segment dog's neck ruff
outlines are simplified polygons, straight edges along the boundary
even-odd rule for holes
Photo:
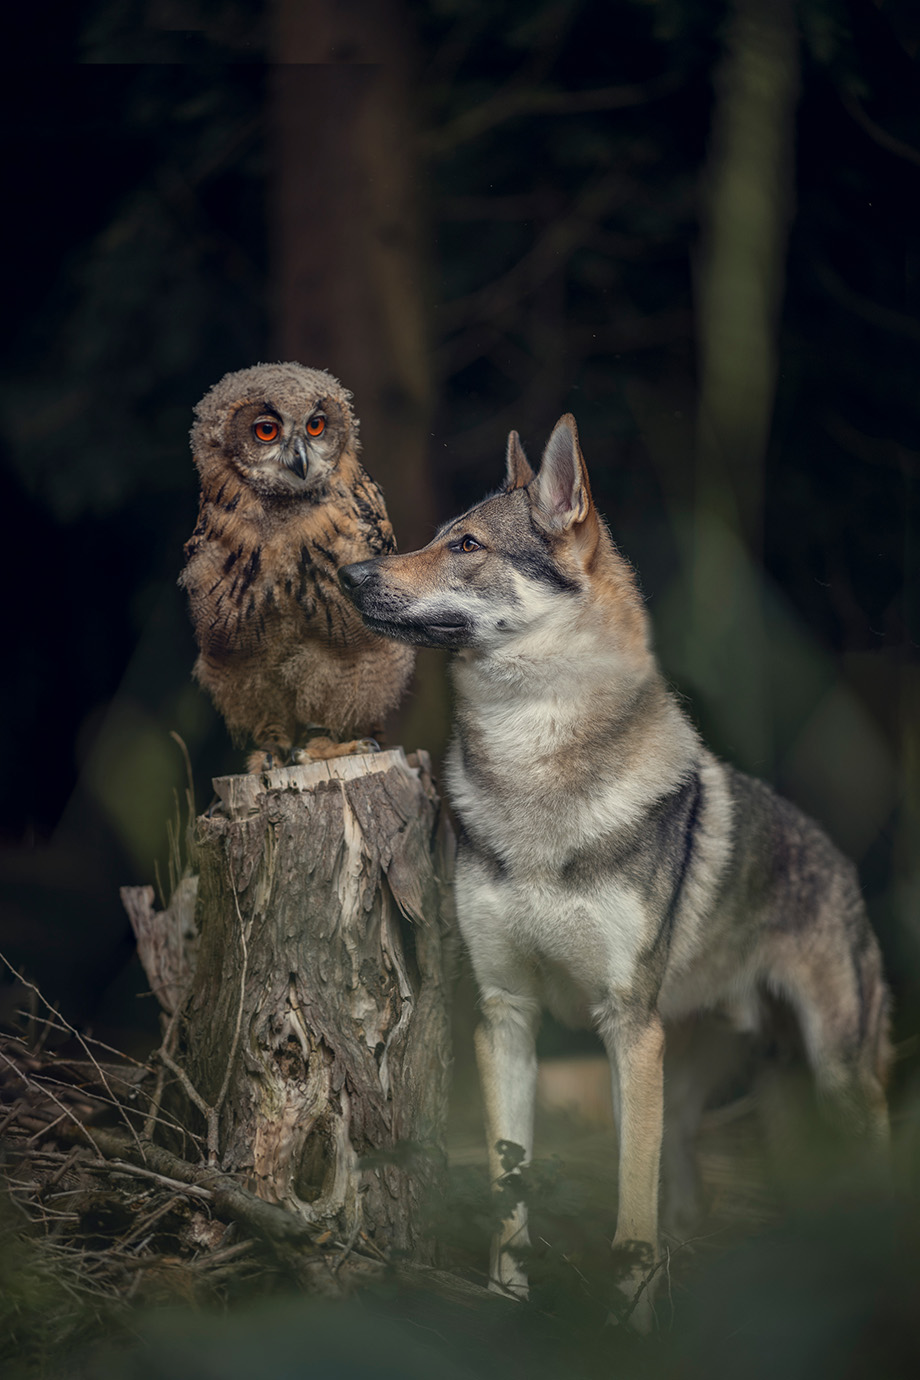
[[[632,700],[640,687],[658,673],[655,659],[647,647],[619,649],[616,629],[605,626],[605,620],[571,600],[560,600],[556,611],[507,641],[486,649],[465,648],[454,656],[452,670],[457,695],[481,706],[504,702],[521,707],[526,703],[565,706],[568,714],[588,716],[608,712],[618,719],[617,706]]]
[[[515,871],[553,871],[573,850],[591,846],[592,840],[635,828],[653,802],[679,789],[694,771],[701,750],[697,735],[667,690],[650,653],[643,667],[616,655],[573,656],[571,635],[567,647],[536,657],[504,653],[455,658],[454,681],[457,693],[456,733],[447,766],[451,799],[470,836],[485,843]]]

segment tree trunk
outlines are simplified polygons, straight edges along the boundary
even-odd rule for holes
[[[702,235],[698,279],[699,367],[694,548],[686,642],[692,680],[708,701],[741,768],[770,776],[775,746],[769,704],[762,560],[765,463],[775,400],[778,325],[781,313],[788,231],[792,213],[799,42],[793,0],[732,0],[727,9],[724,56],[718,72],[709,156],[703,182]]]
[[[422,187],[411,104],[413,85],[410,21],[401,0],[355,0],[346,6],[327,0],[307,6],[295,0],[278,0],[272,11],[272,103],[275,144],[271,226],[277,345],[283,356],[333,371],[354,394],[367,468],[383,488],[400,548],[408,550],[430,539],[434,510],[428,447],[433,391],[425,286],[425,255],[421,219]]]
[[[425,178],[417,150],[413,32],[405,0],[356,0],[345,6],[333,0],[277,0],[271,10],[271,97],[273,157],[269,222],[276,356],[331,370],[353,392],[362,445],[361,461],[382,487],[399,549],[406,552],[429,542],[436,525],[435,471],[430,453],[434,392],[429,318]],[[444,657],[424,651],[417,660],[413,695],[406,698],[392,729],[396,741],[426,742],[436,754],[443,745],[448,710]]]
[[[408,758],[399,750],[214,781],[223,809],[198,819],[197,961],[187,1008],[186,1090],[208,1119],[209,1147],[224,1171],[240,1173],[258,1197],[283,1205],[306,1222],[325,1225],[346,1243],[362,1233],[380,1250],[431,1263],[434,1249],[425,1232],[425,1198],[439,1185],[444,1168],[443,1133],[450,1060],[441,920],[449,895],[452,838],[430,778],[427,753]]]

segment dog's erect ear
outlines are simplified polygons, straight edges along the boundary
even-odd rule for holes
[[[533,481],[535,474],[527,459],[517,431],[510,431],[508,439],[506,457],[506,489],[510,491],[524,487]]]
[[[560,532],[586,521],[593,508],[586,468],[579,444],[575,418],[570,414],[565,414],[557,423],[545,448],[540,469],[531,491],[535,515],[548,530]]]

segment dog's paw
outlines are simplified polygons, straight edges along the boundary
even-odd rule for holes
[[[529,1297],[529,1284],[525,1276],[521,1279],[516,1281],[512,1280],[505,1282],[494,1278],[489,1280],[489,1291],[517,1301],[526,1301]]]
[[[526,1237],[526,1228],[519,1228],[515,1235],[516,1245],[512,1250],[498,1240],[493,1241],[490,1264],[489,1290],[523,1302],[529,1297],[529,1283],[526,1271],[521,1265],[518,1253],[522,1244],[521,1237]]]
[[[657,1320],[652,1300],[645,1293],[630,1300],[622,1290],[622,1301],[609,1312],[606,1321],[607,1325],[628,1327],[640,1335],[647,1335],[655,1330]]]
[[[656,1261],[651,1247],[641,1241],[615,1244],[614,1251],[617,1270],[616,1287],[618,1296],[612,1306],[607,1319],[608,1325],[627,1326],[640,1334],[647,1334],[655,1328],[654,1296],[658,1281],[660,1262]]]
[[[503,1267],[498,1275],[493,1274],[490,1278],[488,1287],[490,1291],[518,1301],[526,1301],[529,1296],[529,1282],[526,1273],[510,1260],[506,1260]]]

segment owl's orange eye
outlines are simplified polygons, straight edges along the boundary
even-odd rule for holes
[[[307,433],[312,437],[317,437],[322,434],[326,426],[326,419],[320,413],[310,418],[306,425]]]
[[[276,440],[280,433],[280,424],[276,419],[269,417],[260,417],[253,425],[253,434],[258,441],[265,443],[270,443]]]

